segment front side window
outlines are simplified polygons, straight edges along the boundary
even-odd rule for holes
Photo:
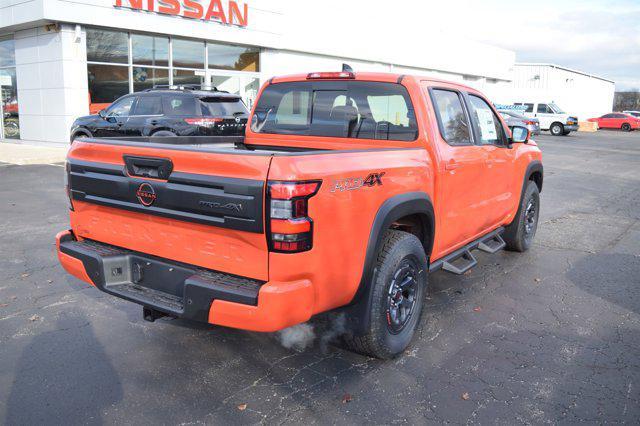
[[[602,118],[606,119],[615,118],[615,114],[606,114],[601,117]]]
[[[417,139],[418,129],[413,106],[407,91],[402,85],[391,83],[351,81],[308,81],[304,82],[280,83],[267,86],[259,100],[251,121],[251,131],[265,133],[389,140],[410,141]]]
[[[131,108],[135,99],[135,96],[130,96],[120,100],[116,102],[109,108],[107,112],[107,116],[114,117],[130,116]]]
[[[139,116],[148,115],[162,115],[162,105],[161,96],[140,96],[136,105],[135,110],[133,115]]]
[[[479,133],[479,142],[483,145],[504,145],[504,135],[501,122],[500,121],[486,102],[482,99],[473,95],[469,95],[469,99],[471,104],[471,114],[476,127]]]
[[[537,111],[537,113],[546,113],[553,114],[553,110],[546,104],[538,104]]]
[[[432,99],[435,105],[439,122],[440,132],[447,143],[451,145],[467,145],[471,143],[470,128],[468,120],[463,108],[459,93],[453,91],[436,89],[432,91]]]
[[[548,105],[550,106],[549,107],[554,113],[559,114],[565,114],[565,112],[557,105],[558,104],[552,103]]]

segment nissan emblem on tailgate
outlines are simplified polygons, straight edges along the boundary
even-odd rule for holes
[[[145,183],[140,184],[136,192],[137,199],[145,206],[151,206],[155,201],[157,197],[154,189],[150,184],[145,182]]]

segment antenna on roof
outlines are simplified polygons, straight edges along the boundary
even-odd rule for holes
[[[353,73],[354,72],[351,66],[345,63],[343,63],[342,66],[342,72],[349,72]]]

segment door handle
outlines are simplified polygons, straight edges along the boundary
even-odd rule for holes
[[[445,170],[454,170],[460,167],[460,164],[454,161],[451,161],[445,164]]]
[[[150,123],[152,125],[157,125],[158,123],[158,121],[156,120],[151,120]]]

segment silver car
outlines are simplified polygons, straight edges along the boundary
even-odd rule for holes
[[[513,111],[507,110],[498,110],[502,117],[510,128],[517,126],[526,127],[529,131],[531,135],[540,135],[540,124],[538,118],[532,118],[521,115]]]

